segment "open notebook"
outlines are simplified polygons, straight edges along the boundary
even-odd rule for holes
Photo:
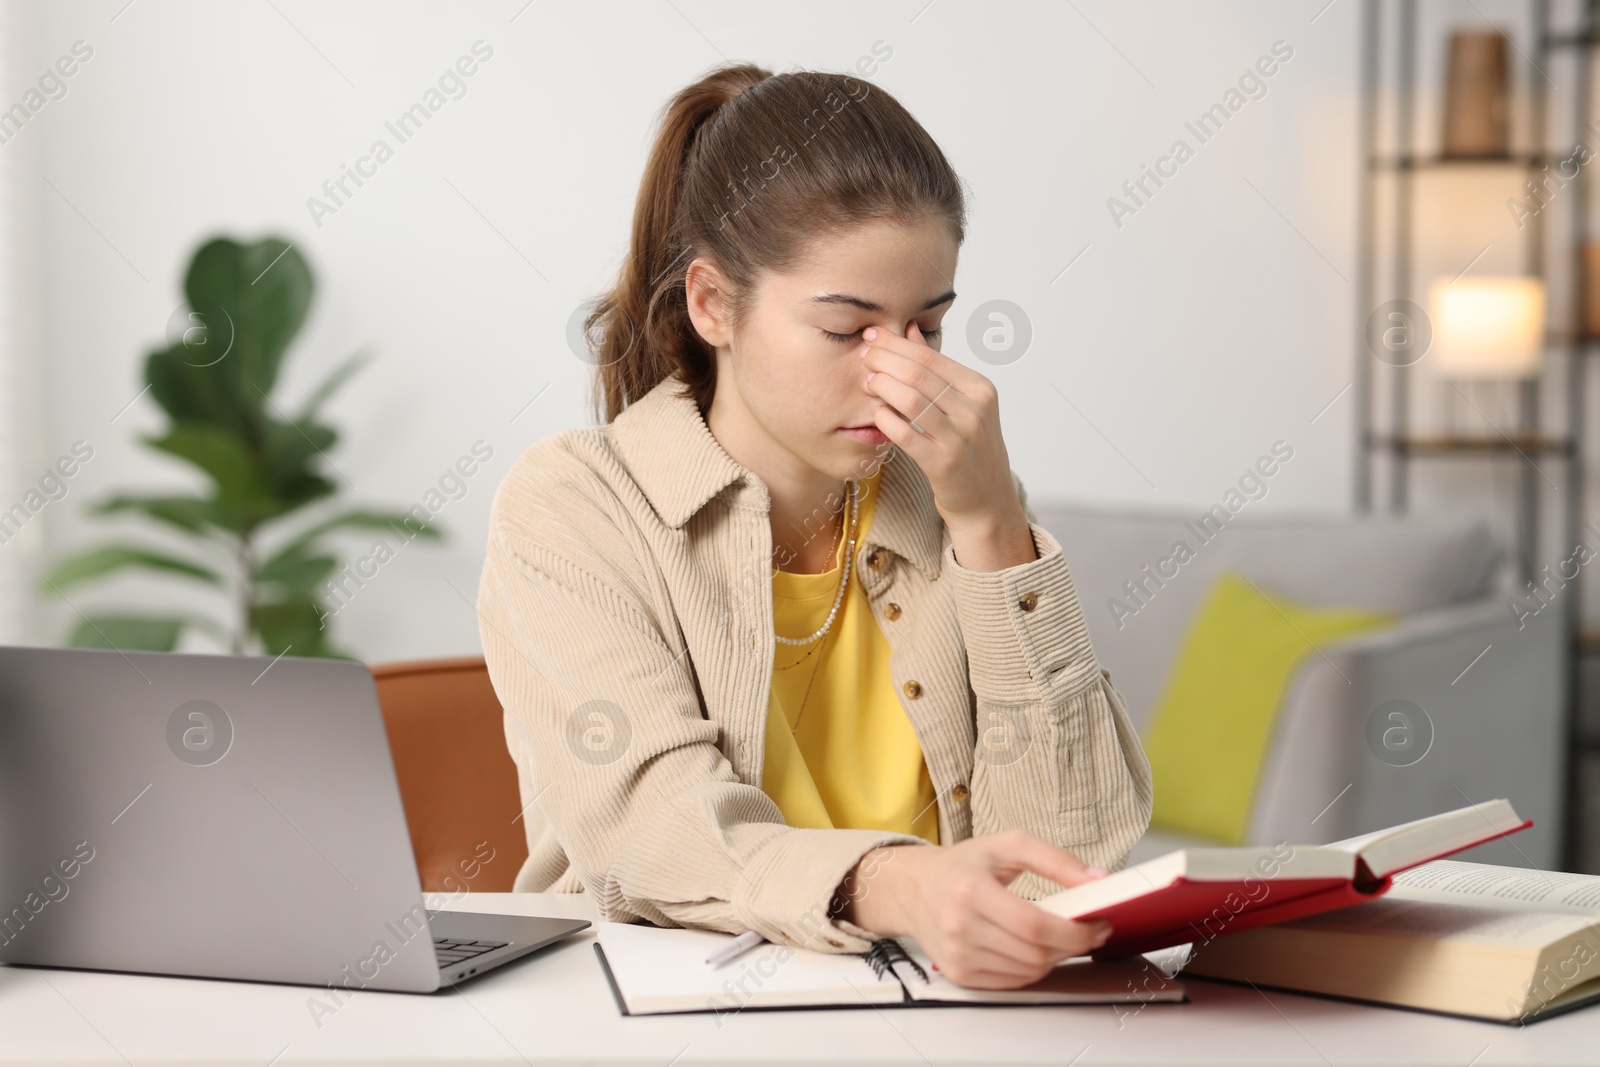
[[[1016,990],[984,990],[960,986],[941,975],[912,938],[880,939],[867,954],[834,954],[764,942],[717,968],[704,962],[708,953],[733,939],[734,935],[698,929],[671,929],[635,924],[599,922],[595,950],[623,1015],[693,1012],[729,1013],[747,1009],[932,1005],[937,1004],[1008,1005],[1127,1003],[1186,1000],[1183,984],[1145,957],[1099,962],[1084,956],[1064,961],[1040,981]]]

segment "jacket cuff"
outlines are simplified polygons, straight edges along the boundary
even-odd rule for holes
[[[957,610],[967,650],[972,688],[978,700],[989,702],[1034,702],[1067,696],[1098,680],[1098,669],[1086,626],[1062,549],[1055,537],[1041,525],[1030,522],[1038,559],[995,571],[973,571],[958,564],[952,544],[944,545],[944,569],[955,582]]]
[[[864,829],[824,829],[798,828],[776,836],[752,858],[739,878],[731,904],[744,924],[772,942],[832,953],[865,953],[881,935],[830,914],[845,877],[862,857],[876,847],[889,845],[932,846],[926,839],[911,835]]]

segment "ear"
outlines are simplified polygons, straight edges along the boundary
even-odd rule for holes
[[[700,337],[713,348],[725,348],[731,346],[731,329],[729,325],[726,302],[729,286],[723,274],[712,260],[698,256],[686,269],[685,282],[687,310],[692,323]]]

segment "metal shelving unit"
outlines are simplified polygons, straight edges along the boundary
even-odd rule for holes
[[[1357,416],[1356,509],[1373,510],[1375,459],[1389,458],[1388,510],[1395,513],[1407,511],[1411,462],[1471,457],[1517,464],[1516,558],[1521,586],[1533,580],[1538,568],[1541,479],[1532,457],[1549,456],[1566,465],[1567,478],[1562,500],[1562,539],[1569,548],[1580,541],[1584,507],[1585,365],[1588,356],[1600,352],[1600,339],[1583,334],[1583,249],[1588,221],[1588,165],[1578,167],[1562,195],[1570,200],[1567,256],[1568,322],[1549,331],[1546,358],[1563,362],[1566,370],[1566,434],[1540,426],[1540,379],[1518,385],[1518,426],[1488,435],[1417,434],[1410,430],[1410,367],[1385,365],[1390,387],[1389,424],[1382,433],[1374,428],[1374,359],[1367,349],[1366,317],[1374,307],[1377,252],[1376,183],[1393,182],[1393,258],[1387,300],[1411,300],[1415,187],[1426,174],[1472,168],[1506,167],[1537,171],[1568,157],[1553,153],[1545,76],[1553,53],[1569,54],[1575,74],[1571,83],[1574,141],[1592,145],[1597,137],[1589,129],[1592,50],[1600,45],[1600,30],[1589,2],[1580,5],[1578,27],[1559,33],[1550,31],[1550,0],[1534,0],[1530,7],[1533,47],[1519,50],[1535,69],[1526,70],[1530,134],[1526,149],[1491,158],[1457,158],[1420,154],[1415,148],[1415,97],[1417,0],[1398,0],[1395,85],[1394,148],[1378,151],[1380,44],[1383,28],[1379,0],[1362,0],[1361,133],[1365,164],[1359,191],[1357,295],[1360,318],[1355,380]],[[1580,715],[1580,669],[1584,656],[1600,655],[1600,626],[1586,626],[1581,616],[1581,568],[1563,592],[1562,617],[1569,644],[1566,721],[1564,866],[1576,870],[1580,828],[1580,757],[1600,745],[1582,735]],[[1549,281],[1545,211],[1534,214],[1525,229],[1524,273]]]

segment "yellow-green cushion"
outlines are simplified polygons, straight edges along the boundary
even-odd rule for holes
[[[1315,608],[1273,597],[1234,571],[1221,573],[1190,622],[1163,694],[1141,738],[1154,778],[1153,826],[1203,835],[1228,844],[1243,843],[1262,766],[1287,686],[1301,660],[1330,639],[1395,623],[1396,613],[1346,608]]]

